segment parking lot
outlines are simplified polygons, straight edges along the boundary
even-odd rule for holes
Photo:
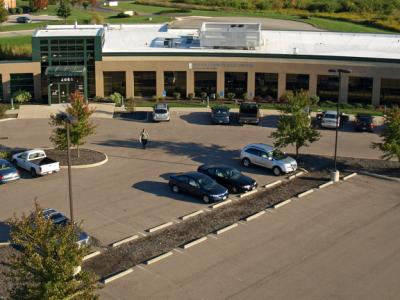
[[[82,219],[84,229],[105,245],[190,212],[205,207],[199,200],[184,195],[171,193],[166,181],[171,173],[196,170],[199,165],[206,163],[225,163],[235,166],[262,184],[275,180],[270,171],[258,168],[242,169],[239,160],[239,149],[249,143],[256,142],[273,143],[269,135],[274,129],[275,116],[265,116],[260,126],[215,126],[210,124],[209,114],[205,112],[173,111],[170,123],[158,123],[113,119],[95,119],[98,125],[97,134],[89,138],[86,147],[104,152],[109,156],[109,162],[99,167],[73,171],[73,188],[76,219]],[[63,170],[58,174],[32,179],[28,176],[16,182],[1,186],[0,200],[2,204],[0,220],[4,221],[15,213],[27,212],[32,210],[34,198],[44,207],[52,207],[68,213],[69,209],[67,189],[67,173]],[[51,147],[48,137],[51,131],[47,119],[9,121],[0,123],[1,144],[12,148],[17,147],[36,148]],[[340,132],[339,147],[339,155],[344,156],[371,158],[378,158],[380,153],[370,148],[370,143],[380,139],[376,133],[359,133],[348,130]],[[307,149],[300,149],[304,152],[326,155],[333,155],[334,130],[322,130],[322,139]],[[150,134],[150,141],[147,150],[141,149],[138,138],[141,128],[146,128]]]

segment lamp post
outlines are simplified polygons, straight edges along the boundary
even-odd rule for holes
[[[331,73],[336,73],[338,74],[339,86],[338,99],[336,105],[336,109],[337,113],[336,120],[335,140],[334,161],[334,170],[331,174],[331,180],[338,183],[340,174],[337,168],[337,152],[338,136],[339,122],[339,103],[341,90],[342,86],[341,87],[342,78],[342,74],[350,74],[352,70],[339,68],[337,69],[329,69],[328,71]]]
[[[57,118],[61,121],[64,122],[66,127],[67,143],[67,153],[68,175],[68,181],[69,195],[70,213],[70,217],[72,224],[74,221],[73,207],[72,186],[72,181],[71,166],[70,145],[71,144],[70,137],[70,131],[71,125],[75,125],[77,123],[77,119],[75,117],[71,116],[64,112],[57,114]]]

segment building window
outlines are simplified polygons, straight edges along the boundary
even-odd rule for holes
[[[321,101],[332,101],[336,102],[338,101],[339,93],[339,80],[338,76],[328,75],[318,75],[317,80],[317,94]]]
[[[165,72],[164,73],[164,88],[166,92],[166,96],[170,97],[174,97],[174,93],[180,93],[181,97],[186,97],[186,72],[184,71],[167,71]]]
[[[400,79],[396,79],[382,78],[381,81],[381,91],[380,104],[385,105],[400,105]]]
[[[194,72],[194,84],[195,96],[197,97],[201,97],[201,93],[205,92],[209,96],[214,93],[215,94],[216,93],[217,85],[217,73],[215,72]]]
[[[118,93],[124,96],[125,98],[126,94],[126,81],[125,72],[105,72],[103,73],[104,83],[104,95],[107,97],[114,93]]]
[[[368,77],[349,77],[348,96],[348,103],[352,103],[371,104],[372,100],[372,95],[373,79]]]
[[[31,73],[21,73],[19,74],[12,74],[10,75],[11,95],[19,90],[26,91],[30,92],[33,97],[34,91],[34,85],[33,74]]]
[[[135,71],[134,74],[134,96],[139,97],[152,97],[156,95],[156,72],[154,71]]]
[[[276,100],[277,98],[278,84],[278,74],[276,73],[256,73],[255,76],[255,97],[270,100]]]
[[[289,91],[297,92],[301,90],[309,91],[309,75],[307,74],[286,74],[286,90]]]
[[[225,72],[225,96],[226,98],[229,93],[234,93],[236,98],[243,98],[244,94],[248,93],[247,92],[247,78],[248,76],[246,72]]]

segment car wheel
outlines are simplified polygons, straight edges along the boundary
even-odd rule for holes
[[[32,176],[33,177],[37,177],[37,174],[35,169],[33,168],[31,168],[31,172],[30,172]]]
[[[210,198],[206,195],[204,195],[203,198],[203,202],[206,204],[210,203]]]
[[[251,161],[247,158],[243,158],[242,161],[242,165],[247,168],[251,166]]]
[[[280,176],[282,172],[280,168],[278,167],[273,167],[273,169],[272,170],[274,175],[276,176]]]
[[[178,193],[179,193],[179,187],[175,185],[173,185],[171,189],[172,189],[173,192]]]

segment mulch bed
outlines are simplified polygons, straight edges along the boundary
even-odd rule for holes
[[[18,255],[19,252],[14,248],[9,246],[0,246],[0,299],[9,299],[10,297],[10,293],[13,288],[15,288],[15,284],[10,277],[11,267],[10,269],[9,262],[11,261],[11,257],[14,255]]]
[[[86,149],[79,149],[79,158],[77,157],[77,153],[76,149],[71,149],[71,166],[88,165],[98,163],[103,161],[107,158],[105,154],[97,151]],[[52,149],[45,150],[47,156],[52,159],[60,162],[60,166],[67,166],[67,151],[63,151]]]

